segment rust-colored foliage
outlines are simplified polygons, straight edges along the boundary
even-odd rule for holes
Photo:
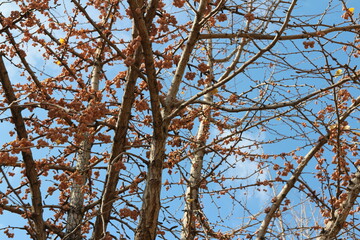
[[[0,238],[31,239],[134,239],[138,240],[169,239],[282,239],[293,238],[312,239],[359,239],[358,196],[360,192],[359,125],[359,72],[356,61],[359,56],[359,22],[357,9],[344,1],[320,1],[314,10],[301,1],[209,0],[127,0],[57,1],[16,0],[0,2],[0,130],[0,218],[2,226]]]

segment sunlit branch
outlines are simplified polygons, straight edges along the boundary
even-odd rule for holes
[[[228,39],[243,38],[247,38],[257,40],[271,40],[275,39],[277,35],[267,34],[247,33],[240,30],[239,33],[221,33],[217,34],[213,33],[209,34],[200,34],[199,39]],[[360,29],[360,25],[350,25],[352,26],[337,27],[325,28],[327,29],[320,30],[316,32],[308,32],[300,34],[290,35],[283,35],[278,38],[278,40],[287,40],[306,39],[310,37],[321,37],[327,34],[334,32],[344,32],[355,31],[359,29]]]

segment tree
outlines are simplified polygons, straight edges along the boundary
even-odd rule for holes
[[[0,150],[1,190],[0,212],[4,218],[17,219],[2,228],[8,237],[28,235],[33,239],[200,239],[268,239],[303,238],[333,239],[338,238],[359,239],[359,222],[355,215],[360,209],[357,199],[360,192],[359,125],[359,73],[356,62],[360,54],[358,15],[354,6],[356,1],[332,0],[313,3],[302,1],[163,0],[53,1],[20,0],[0,2],[0,59],[2,146]]]

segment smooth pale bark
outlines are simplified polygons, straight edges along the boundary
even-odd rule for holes
[[[28,181],[31,194],[31,212],[30,217],[32,220],[31,228],[35,231],[34,236],[37,240],[45,240],[46,238],[45,226],[43,216],[43,210],[42,197],[40,189],[40,181],[37,172],[31,149],[21,150],[22,159],[24,163],[25,169],[25,175]],[[0,54],[0,81],[7,101],[10,106],[11,116],[12,114],[12,120],[14,124],[18,139],[24,139],[28,140],[28,136],[25,125],[24,120],[21,113],[22,109],[17,103],[17,100],[14,93],[5,65],[3,61],[2,54]]]
[[[71,187],[71,191],[69,201],[69,208],[66,227],[66,235],[63,239],[70,240],[75,240],[82,239],[81,234],[81,226],[83,221],[84,213],[84,201],[85,193],[83,189],[89,177],[89,173],[87,169],[91,155],[92,142],[90,140],[91,134],[87,133],[83,133],[84,140],[81,142],[76,162],[76,170],[75,174],[80,175],[74,179]],[[90,80],[92,89],[95,92],[99,90],[99,84],[101,68],[101,64],[100,64],[102,52],[102,43],[95,53],[96,58],[94,64]],[[88,103],[91,105],[96,104],[96,99],[94,96],[94,101]],[[101,43],[101,39],[99,42]]]
[[[186,67],[196,43],[197,43],[200,32],[203,26],[199,23],[203,18],[204,13],[206,8],[207,0],[201,0],[200,4],[189,35],[188,40],[180,58],[177,68],[169,90],[166,99],[166,104],[168,109],[166,109],[166,115],[169,115],[172,110],[171,109],[179,89]]]
[[[197,100],[202,96],[216,88],[218,88],[222,86],[244,71],[248,66],[252,64],[265,53],[271,50],[276,44],[280,39],[286,28],[290,20],[291,14],[295,6],[296,6],[297,0],[293,0],[290,5],[283,23],[281,27],[272,41],[265,47],[261,49],[252,57],[241,65],[242,66],[235,69],[237,62],[233,62],[227,69],[231,71],[231,69],[235,70],[230,74],[227,72],[220,77],[215,84],[194,95],[179,105],[176,110],[173,111],[166,116],[170,119],[175,116],[184,108],[190,104]],[[180,76],[176,74],[181,74],[184,72],[177,70],[173,81],[169,91],[171,94],[168,95],[165,102],[171,106],[171,102],[173,101],[173,93],[177,91],[179,86],[182,75]],[[178,69],[181,67],[181,58]],[[201,16],[200,11],[198,15],[197,13],[197,17]],[[193,26],[192,30],[198,30]],[[197,33],[197,40],[199,37],[199,33]],[[194,21],[194,25],[196,25],[196,21]],[[235,59],[239,58],[235,55]],[[186,48],[188,45],[185,47],[184,54],[185,52]],[[242,51],[238,51],[237,54],[238,54]],[[191,38],[189,37],[189,43]]]
[[[67,219],[66,230],[66,235],[63,239],[70,240],[82,239],[81,234],[81,227],[83,219],[84,213],[83,209],[84,203],[84,192],[83,188],[85,185],[88,178],[88,173],[86,169],[89,164],[90,154],[91,149],[92,145],[88,139],[90,135],[86,133],[84,135],[85,139],[81,143],[78,153],[76,168],[76,172],[75,173],[80,175],[73,183],[71,187],[71,191],[69,201],[69,210]]]
[[[198,200],[199,196],[199,188],[201,183],[202,177],[203,160],[205,153],[205,148],[207,136],[209,135],[209,127],[210,125],[208,120],[205,116],[201,122],[198,129],[197,138],[197,148],[200,150],[195,150],[194,156],[191,160],[192,163],[190,171],[190,176],[185,196],[186,203],[185,204],[184,215],[182,221],[181,240],[190,240],[195,238],[197,230],[195,226],[196,220],[196,211],[199,210],[199,204]],[[203,107],[203,111],[209,115],[209,107],[205,105]],[[205,94],[205,101],[211,101],[211,97],[210,94]]]
[[[194,155],[191,159],[191,163],[190,176],[187,183],[187,187],[185,195],[185,203],[184,214],[182,219],[181,240],[191,240],[195,238],[197,234],[196,225],[196,219],[202,218],[197,214],[200,209],[199,198],[199,190],[202,178],[203,161],[206,153],[206,148],[205,148],[207,139],[210,133],[209,131],[210,127],[211,107],[207,104],[202,104],[202,113],[203,117],[200,118],[200,122],[196,138],[197,145],[195,150]],[[210,76],[212,79],[214,75],[213,70],[213,57],[212,52],[213,50],[212,41],[208,39],[208,59]],[[213,102],[213,92],[209,92],[204,95],[204,102]],[[206,87],[211,87],[211,84],[207,84]]]

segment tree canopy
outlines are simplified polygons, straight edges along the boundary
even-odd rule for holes
[[[355,0],[302,1],[258,0],[62,0],[16,0],[0,2],[0,125],[2,130],[0,144],[0,229],[7,238],[56,239],[132,239],[139,240],[170,239],[192,240],[199,239],[360,239],[359,203],[360,179],[359,139],[360,72],[357,67],[360,49],[359,3]]]

